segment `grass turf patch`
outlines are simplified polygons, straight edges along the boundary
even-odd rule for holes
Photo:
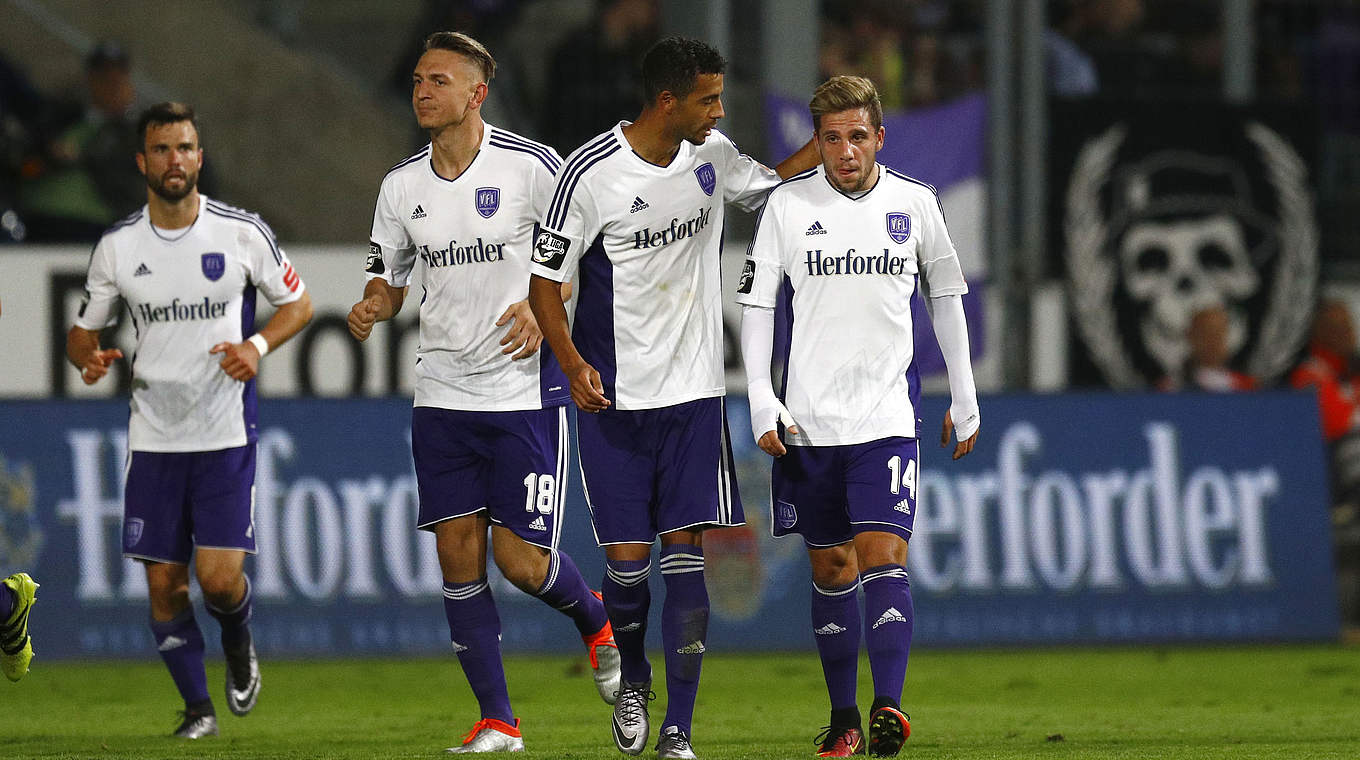
[[[914,651],[902,707],[911,714],[913,731],[901,756],[945,758],[1353,758],[1360,755],[1360,651],[1338,646],[1254,646],[1225,648],[1056,649],[988,651]],[[0,758],[432,758],[456,743],[478,717],[476,705],[453,656],[444,659],[311,661],[263,661],[263,691],[256,711],[242,720],[227,713],[221,694],[223,673],[220,657],[208,667],[223,736],[187,743],[169,738],[179,703],[170,679],[158,661],[67,663],[36,661],[33,671],[19,684],[0,683]],[[801,652],[784,654],[710,654],[706,659],[694,725],[694,746],[702,760],[813,757],[812,738],[827,721],[828,707],[817,657]],[[582,657],[509,657],[506,665],[513,705],[522,721],[528,758],[620,758],[610,739],[609,708],[599,700]],[[657,702],[652,705],[652,743],[665,710],[660,657],[655,657]],[[860,666],[862,710],[873,697],[866,660]]]

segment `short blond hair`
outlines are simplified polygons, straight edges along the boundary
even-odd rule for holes
[[[433,33],[426,39],[424,47],[426,51],[437,49],[450,51],[461,55],[479,69],[485,82],[489,83],[495,74],[496,62],[488,50],[474,38],[461,32],[442,31]]]
[[[815,129],[820,130],[821,115],[862,108],[867,110],[872,126],[876,131],[882,124],[882,107],[878,92],[872,81],[865,77],[846,75],[838,75],[830,78],[816,89],[809,105]]]

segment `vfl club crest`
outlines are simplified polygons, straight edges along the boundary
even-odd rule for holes
[[[911,227],[911,221],[909,215],[903,212],[889,212],[886,216],[886,226],[889,237],[896,243],[901,244],[906,242],[910,235]]]
[[[125,536],[125,546],[133,547],[139,542],[144,530],[144,521],[140,518],[131,518],[126,521],[124,528]]]
[[[1318,235],[1304,160],[1280,134],[1255,120],[1234,121],[1219,130],[1227,139],[1169,146],[1138,133],[1146,124],[1114,123],[1081,144],[1066,187],[1063,238],[1075,323],[1095,365],[1114,388],[1135,389],[1181,374],[1189,355],[1186,332],[1193,316],[1205,308],[1223,308],[1229,319],[1228,350],[1243,370],[1268,384],[1285,373],[1306,336],[1318,280]]]
[[[714,167],[711,163],[705,163],[693,171],[698,181],[700,187],[707,196],[712,196],[716,187],[716,175]]]
[[[499,207],[500,195],[500,189],[495,187],[484,187],[476,189],[475,198],[476,209],[480,216],[484,218],[489,218],[495,214]]]
[[[225,271],[225,253],[215,252],[201,254],[201,266],[202,272],[207,279],[211,281],[216,281],[220,279]]]

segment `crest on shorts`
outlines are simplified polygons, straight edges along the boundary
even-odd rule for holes
[[[225,271],[225,254],[220,252],[211,252],[201,254],[201,266],[204,276],[211,281],[216,281],[220,279]]]
[[[136,545],[142,536],[144,527],[144,521],[140,518],[131,518],[126,521],[124,528],[125,536],[125,546],[131,547]]]
[[[476,209],[480,216],[484,218],[489,218],[495,214],[499,207],[500,195],[500,189],[495,187],[483,187],[477,189],[475,193],[475,201]]]
[[[794,527],[797,522],[797,515],[795,505],[785,501],[777,500],[774,507],[776,524],[781,528],[786,530]]]
[[[712,196],[716,187],[716,173],[712,163],[705,163],[694,170],[695,175],[701,188],[706,195]]]
[[[901,244],[906,242],[910,235],[911,227],[911,223],[910,216],[903,212],[889,212],[886,216],[886,226],[889,237],[896,243]]]

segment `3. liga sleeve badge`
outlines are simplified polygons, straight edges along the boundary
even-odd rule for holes
[[[567,238],[545,229],[537,228],[532,258],[534,262],[550,269],[559,270],[565,261],[570,242]]]

